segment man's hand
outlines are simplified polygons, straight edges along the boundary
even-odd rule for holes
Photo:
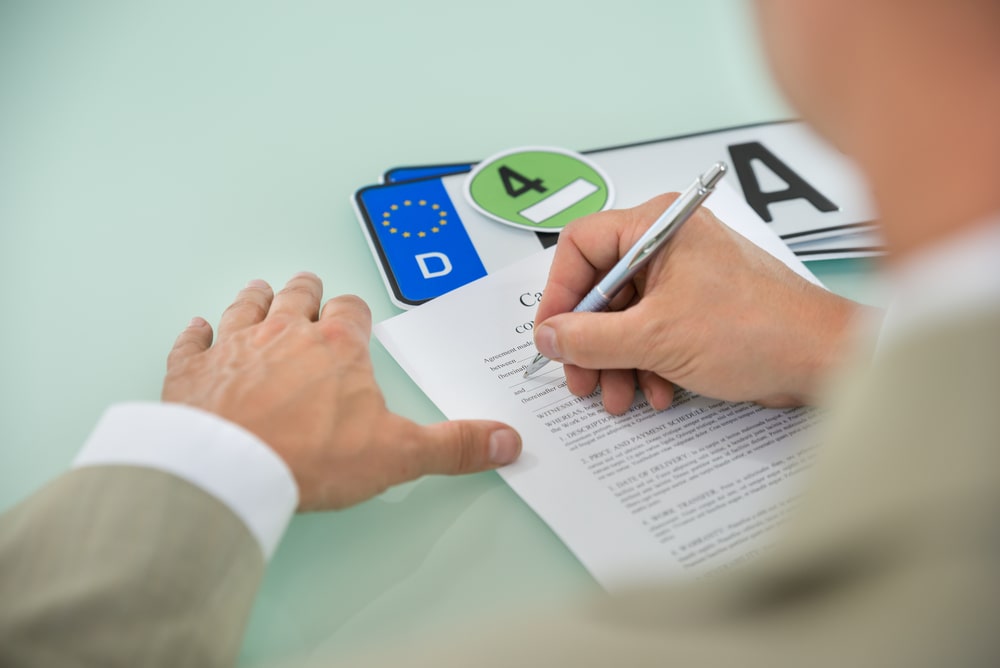
[[[574,222],[562,232],[536,319],[535,342],[540,353],[563,363],[570,391],[583,397],[600,384],[606,409],[615,414],[625,412],[633,400],[636,382],[655,409],[667,408],[673,400],[674,383],[701,394],[734,401],[753,400],[772,407],[806,403],[814,397],[822,378],[842,355],[849,323],[858,306],[807,282],[777,260],[724,225],[706,209],[700,209],[635,280],[633,290],[627,290],[612,303],[613,313],[568,313],[630,247],[675,198],[677,194],[660,196],[634,209],[601,212]]]
[[[372,497],[392,485],[432,473],[455,474],[486,470],[512,462],[520,454],[520,437],[503,423],[487,421],[451,421],[424,427],[388,411],[373,376],[368,347],[372,320],[366,304],[357,297],[344,296],[329,300],[320,312],[322,285],[317,276],[305,273],[294,276],[277,296],[264,281],[251,281],[222,316],[214,346],[211,325],[198,317],[180,334],[169,356],[162,400],[186,404],[217,414],[249,430],[270,446],[289,465],[299,487],[300,511],[342,508]]]

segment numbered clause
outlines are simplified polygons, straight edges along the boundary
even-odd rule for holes
[[[576,218],[610,208],[613,202],[613,190],[611,182],[598,166],[581,154],[559,148],[543,147],[525,147],[502,152],[479,163],[467,178],[465,186],[466,198],[473,207],[485,216],[504,223],[541,232],[557,232]]]

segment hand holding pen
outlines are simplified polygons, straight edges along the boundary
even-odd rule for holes
[[[614,414],[625,412],[633,402],[637,385],[655,409],[669,408],[674,398],[674,384],[708,396],[735,401],[751,400],[774,406],[796,405],[814,399],[821,379],[843,349],[844,334],[856,312],[856,305],[806,281],[778,260],[726,226],[705,207],[698,208],[665,249],[654,256],[632,283],[637,293],[627,309],[590,313],[571,312],[680,196],[662,195],[634,208],[597,213],[574,222],[562,232],[536,319],[535,340],[539,352],[562,364],[570,392],[584,397],[600,386],[605,409]]]
[[[660,250],[710,195],[727,170],[725,163],[718,162],[702,175],[656,219],[649,228],[604,277],[574,308],[573,312],[602,312],[607,310],[612,300]],[[530,378],[551,361],[539,352],[523,375]]]

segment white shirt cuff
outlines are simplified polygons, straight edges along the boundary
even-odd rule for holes
[[[262,441],[246,430],[213,414],[186,405],[148,402],[116,404],[107,409],[73,463],[74,467],[109,465],[130,465],[162,470],[188,481],[224,503],[242,520],[258,542],[266,560],[273,554],[298,504],[298,491],[293,475],[283,460]]]

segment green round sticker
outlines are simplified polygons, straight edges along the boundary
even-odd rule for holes
[[[580,217],[610,208],[613,200],[613,189],[610,181],[597,165],[582,155],[563,149],[544,147],[525,147],[502,152],[479,163],[468,176],[465,187],[466,198],[474,208],[484,215],[504,223],[541,232],[558,232],[570,222]]]

